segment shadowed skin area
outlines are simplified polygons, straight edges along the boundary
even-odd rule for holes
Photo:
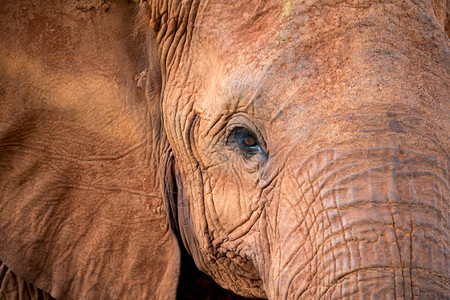
[[[84,0],[64,3],[7,2],[0,6],[0,242],[0,295],[7,298],[120,299],[227,299],[258,298],[281,299],[445,299],[450,292],[448,216],[450,171],[449,72],[448,5],[446,1],[367,0],[171,1],[105,1]]]

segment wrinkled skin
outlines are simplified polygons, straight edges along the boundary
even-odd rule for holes
[[[445,30],[449,14],[446,1],[263,1],[213,1],[201,2],[80,3],[23,9],[31,3],[8,4],[2,13],[1,28],[6,38],[0,43],[0,91],[2,109],[0,113],[0,258],[9,272],[4,278],[0,289],[13,295],[16,282],[34,285],[30,294],[69,298],[115,298],[133,295],[142,298],[172,298],[203,290],[188,291],[192,285],[210,290],[215,285],[197,272],[190,261],[224,288],[242,296],[275,299],[333,299],[357,297],[363,299],[441,299],[450,294],[448,217],[449,213],[449,42]],[[215,286],[212,298],[235,297]]]

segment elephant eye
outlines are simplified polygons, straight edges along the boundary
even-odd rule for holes
[[[257,154],[259,154],[266,158],[266,155],[255,133],[246,128],[242,127],[234,128],[228,138],[228,144],[235,146],[239,151],[241,153],[247,158],[249,158]]]

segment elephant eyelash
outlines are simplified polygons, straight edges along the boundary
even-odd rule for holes
[[[266,159],[267,155],[263,149],[263,148],[255,133],[244,127],[235,127],[231,132],[227,140],[227,144],[235,146],[244,157],[249,159],[257,154],[259,154],[262,158]]]

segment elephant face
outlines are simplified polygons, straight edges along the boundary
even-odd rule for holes
[[[188,28],[181,52],[175,49],[167,77],[164,88],[163,110],[166,132],[174,153],[178,186],[178,225],[184,244],[200,269],[206,272],[224,287],[246,296],[299,299],[359,295],[378,297],[445,295],[448,285],[442,290],[441,276],[448,278],[445,249],[439,241],[447,243],[445,208],[448,200],[447,173],[446,137],[442,111],[448,111],[447,80],[435,78],[435,74],[448,74],[448,39],[433,14],[433,7],[424,3],[348,3],[328,4],[324,1],[304,2],[298,1],[230,4],[225,1],[211,1],[194,9],[200,12],[193,26]]]
[[[50,3],[38,7],[24,0],[6,4],[0,20],[0,100],[0,262],[0,293],[31,293],[31,285],[57,298],[126,298],[173,299],[195,290],[194,298],[218,298],[225,293],[197,272],[199,268],[222,287],[242,296],[274,299],[399,298],[444,298],[450,293],[448,260],[449,150],[448,93],[448,5],[441,1],[235,1],[158,1]]]

